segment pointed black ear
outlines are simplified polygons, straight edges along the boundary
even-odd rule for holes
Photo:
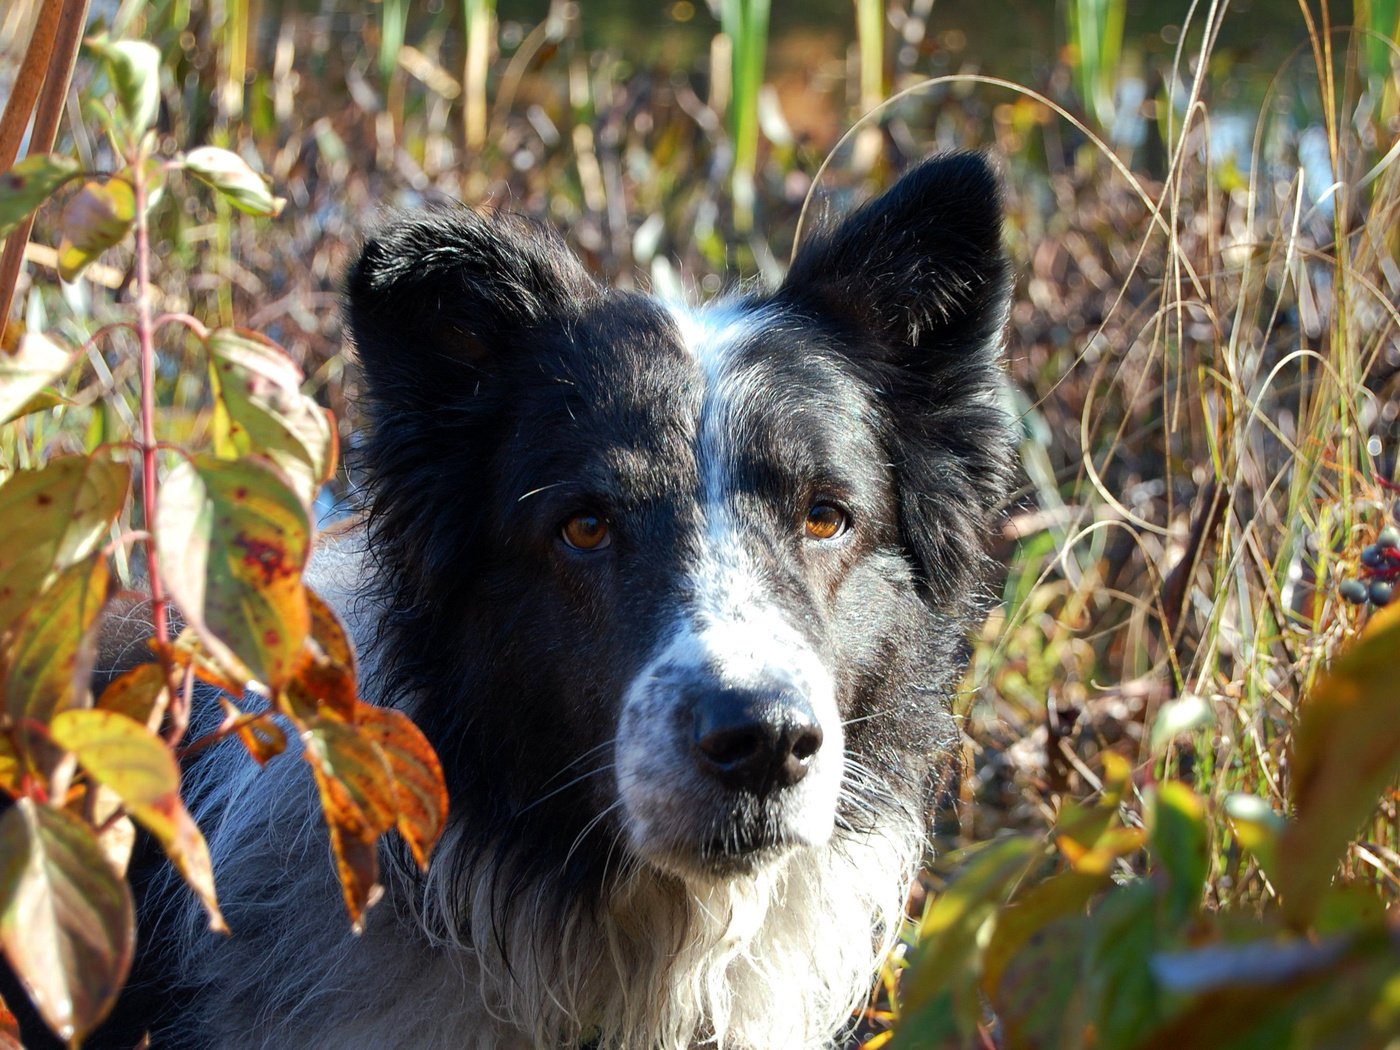
[[[1013,427],[1001,403],[1001,335],[1008,309],[1010,277],[1001,237],[1002,216],[998,179],[985,158],[975,153],[938,155],[916,166],[889,190],[802,246],[776,299],[832,328],[852,370],[864,376],[884,410],[887,447],[896,475],[901,531],[910,556],[935,601],[966,603],[978,577],[988,517],[1004,497],[1011,475]]]
[[[555,232],[522,217],[506,213],[481,214],[460,205],[387,215],[369,233],[346,278],[346,318],[366,377],[370,404],[375,411],[422,408],[443,402],[491,372],[499,355],[512,353],[522,334],[550,317],[567,318],[599,288]]]
[[[905,355],[905,365],[936,367],[952,354],[996,355],[1008,301],[1008,268],[1001,243],[1002,213],[998,179],[984,156],[974,153],[950,153],[929,158],[905,174],[891,189],[843,219],[835,228],[812,236],[801,246],[778,296],[802,307],[877,334],[891,352]]]

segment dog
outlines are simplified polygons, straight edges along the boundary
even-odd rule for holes
[[[966,659],[966,632],[983,607],[984,534],[1009,485],[1013,425],[1002,405],[1001,342],[1010,293],[997,178],[984,156],[957,152],[922,161],[882,195],[805,241],[776,291],[743,290],[696,309],[600,285],[554,232],[518,216],[445,206],[386,216],[367,236],[346,280],[346,317],[367,390],[364,527],[323,543],[309,580],[341,612],[360,646],[364,695],[410,713],[439,753],[450,791],[451,822],[425,876],[388,850],[384,899],[351,934],[305,764],[281,757],[260,772],[235,743],[220,745],[186,771],[188,802],[208,837],[230,939],[209,933],[198,905],[173,876],[145,893],[145,957],[174,977],[173,1018],[153,1036],[155,1047],[518,1050],[536,1048],[785,1050],[836,1046],[899,932],[905,901],[925,846],[929,806],[957,751],[949,700]]]

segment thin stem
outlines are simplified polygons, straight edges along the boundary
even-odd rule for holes
[[[155,367],[154,332],[150,295],[150,250],[147,217],[147,187],[144,150],[138,147],[136,161],[131,165],[135,212],[135,267],[137,283],[137,333],[140,345],[141,417],[141,449],[143,517],[147,539],[148,576],[152,605],[154,636],[163,648],[169,641],[166,601],[161,581],[156,547],[157,443],[155,433]]]

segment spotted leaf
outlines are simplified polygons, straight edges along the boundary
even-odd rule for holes
[[[15,472],[0,488],[0,635],[32,604],[38,593],[55,573],[80,561],[96,549],[125,505],[130,481],[130,468],[101,453],[89,457],[73,456],[56,458],[41,469]]]
[[[304,504],[275,470],[256,460],[223,461],[205,454],[179,464],[161,487],[156,542],[161,571],[172,596],[202,644],[216,659],[229,653],[272,690],[278,688],[296,666],[309,626],[309,610],[300,577],[307,559],[310,529]]]
[[[58,269],[63,280],[71,282],[104,251],[119,243],[126,235],[135,219],[135,197],[131,185],[122,178],[113,177],[102,181],[94,180],[85,183],[82,190],[67,200],[60,219],[61,239],[58,250]]]
[[[0,817],[0,947],[43,1019],[59,1037],[75,1044],[107,1014],[129,971],[134,945],[133,905],[127,885],[110,866],[92,829],[76,816],[22,797]]]
[[[36,155],[25,158],[0,176],[0,238],[5,237],[18,226],[50,196],[57,188],[80,172],[80,165],[69,157]]]
[[[223,436],[231,456],[244,456],[255,452],[272,460],[292,482],[305,502],[312,503],[322,483],[335,471],[336,432],[329,413],[301,391],[302,371],[280,347],[254,333],[231,329],[217,329],[208,337],[211,370],[224,412]]]

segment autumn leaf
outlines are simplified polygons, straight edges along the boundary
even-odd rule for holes
[[[394,800],[395,826],[409,847],[419,867],[426,871],[431,853],[443,830],[447,816],[448,800],[440,762],[432,747],[415,724],[403,712],[361,703],[358,720],[360,729],[378,746],[389,767]]]
[[[10,650],[5,679],[5,707],[16,723],[34,719],[44,724],[58,711],[86,702],[95,648],[95,623],[108,595],[109,578],[106,560],[98,553],[62,571],[55,582],[37,598],[18,627]]]
[[[1394,715],[1400,708],[1400,675],[1396,675],[1396,655],[1400,650],[1400,604],[1376,612],[1359,640],[1339,655],[1302,704],[1294,737],[1291,785],[1295,817],[1281,838],[1276,874],[1286,916],[1298,928],[1310,923],[1353,835],[1375,807],[1383,790],[1400,772],[1400,722]]]
[[[58,346],[45,335],[28,332],[21,336],[14,353],[0,352],[0,424],[26,413],[46,387],[66,371],[74,359],[74,355]]]
[[[217,329],[208,336],[211,374],[224,410],[224,435],[231,458],[256,453],[267,457],[289,478],[304,501],[312,504],[321,486],[335,470],[336,430],[327,411],[301,392],[302,372],[283,349],[256,333],[232,329]]]
[[[63,280],[71,282],[104,251],[120,243],[130,229],[135,219],[135,197],[131,184],[122,178],[89,181],[67,201],[60,217],[61,240],[58,249],[58,269]]]
[[[0,947],[43,1019],[61,1039],[77,1043],[108,1013],[129,971],[134,948],[134,909],[127,885],[109,865],[91,828],[76,816],[22,797],[0,817]]]
[[[97,708],[126,716],[154,731],[158,730],[169,703],[169,688],[164,669],[159,664],[146,663],[129,670],[108,684],[96,702]]]
[[[331,719],[322,719],[303,732],[304,756],[312,767],[321,800],[324,817],[330,831],[332,847],[347,909],[356,928],[360,927],[365,910],[375,903],[382,891],[378,884],[376,841],[379,835],[396,825],[396,796],[388,763],[377,745],[353,727]]]
[[[158,736],[144,725],[124,715],[112,711],[91,709],[66,711],[55,717],[49,731],[54,742],[74,754],[86,773],[118,796],[132,817],[156,838],[185,880],[204,902],[213,929],[226,930],[214,891],[211,861],[205,841],[180,798],[180,772],[172,754]]]
[[[79,562],[98,548],[126,503],[131,474],[129,466],[101,453],[90,456],[68,456],[56,458],[40,469],[15,472],[0,488],[0,635],[31,606],[37,594],[56,573]]]
[[[37,155],[27,157],[0,176],[0,238],[5,237],[30,215],[62,184],[79,173],[81,169],[77,162],[67,157]]]
[[[273,469],[256,460],[225,461],[204,453],[177,465],[160,489],[156,544],[162,574],[173,598],[204,647],[217,658],[231,654],[270,689],[276,689],[296,667],[309,626],[309,611],[300,577],[307,558],[310,528],[305,505]]]

